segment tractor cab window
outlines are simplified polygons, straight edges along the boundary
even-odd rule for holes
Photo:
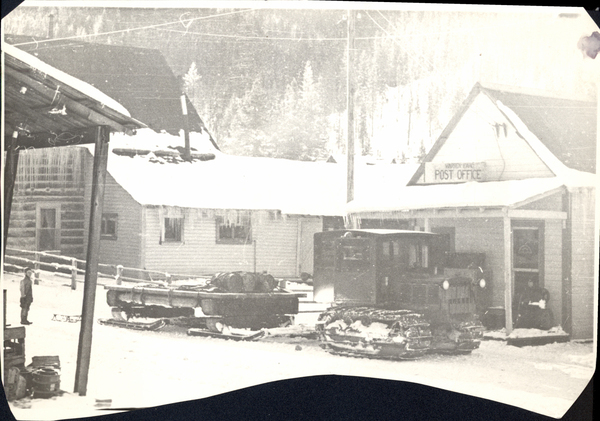
[[[329,239],[323,238],[319,241],[315,241],[314,248],[315,246],[315,264],[317,267],[328,268],[333,268],[335,264],[335,252],[336,246],[335,239]]]
[[[381,253],[379,253],[379,257],[382,264],[392,266],[396,268],[405,269],[408,267],[408,249],[405,244],[398,240],[392,240],[388,241],[383,241],[381,244]]]
[[[414,269],[425,269],[429,268],[429,246],[425,244],[409,244],[409,268]]]
[[[365,268],[370,265],[370,249],[368,240],[362,240],[358,239],[356,240],[346,240],[342,242],[340,249],[340,262],[342,270],[352,270],[361,268]]]

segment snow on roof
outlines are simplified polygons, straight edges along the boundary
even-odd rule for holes
[[[328,164],[277,159],[233,156],[224,154],[214,148],[204,134],[192,133],[190,137],[191,147],[202,153],[214,153],[215,159],[205,161],[181,162],[167,162],[156,157],[154,153],[143,156],[128,157],[111,153],[108,162],[108,171],[123,188],[140,204],[149,205],[207,209],[264,210],[278,210],[286,214],[329,215],[343,215],[345,189],[340,189],[340,181],[344,181],[344,175]],[[114,136],[110,143],[110,150],[127,147],[155,150],[163,150],[184,144],[182,139],[165,133],[161,134],[141,129],[135,137]]]
[[[564,185],[563,181],[555,176],[551,178],[545,178],[491,182],[472,182],[457,184],[444,184],[420,186],[408,186],[391,193],[388,188],[384,191],[372,191],[369,197],[363,197],[349,203],[347,207],[348,213],[377,212],[441,208],[474,207],[499,207],[515,205],[529,198],[552,191]]]
[[[136,129],[136,135],[126,135],[122,133],[116,133],[112,134],[109,144],[109,151],[120,148],[128,149],[147,150],[157,151],[158,150],[171,150],[175,147],[184,145],[183,137],[172,135],[164,131],[159,133],[149,128]],[[206,132],[190,132],[189,136],[192,152],[205,153],[213,153],[217,151],[210,139],[210,135]]]
[[[496,104],[501,111],[505,114],[521,135],[534,151],[544,162],[559,179],[561,179],[565,186],[570,187],[593,187],[598,185],[598,175],[590,172],[580,171],[570,168],[554,155],[544,143],[537,137],[514,111],[498,100]]]
[[[568,95],[513,87],[495,87],[487,85],[481,89],[498,104],[498,101],[513,112],[556,158],[569,168],[596,173],[596,119],[597,108],[595,102],[582,98],[573,98]]]
[[[190,145],[197,153],[211,153],[216,157],[212,160],[187,162],[167,162],[153,153],[133,157],[110,153],[108,161],[108,172],[139,204],[147,205],[205,209],[258,210],[278,210],[284,214],[318,215],[325,216],[344,216],[346,201],[346,165],[321,162],[309,162],[269,158],[234,156],[225,154],[215,149],[205,133],[190,133]],[[379,189],[383,186],[403,185],[416,169],[415,165],[388,164],[370,165],[357,165],[355,171],[355,197],[366,195],[374,188]],[[183,138],[165,133],[157,133],[149,129],[141,129],[133,136],[114,133],[109,144],[109,151],[127,148],[140,150],[165,151],[183,145]],[[93,153],[92,145],[87,148]]]
[[[119,103],[91,85],[85,82],[59,70],[42,61],[28,53],[2,41],[2,51],[6,53],[35,69],[61,82],[98,101],[105,106],[110,108],[128,117],[131,117],[130,113]]]
[[[497,107],[503,112],[534,151],[551,170],[554,174],[558,176],[563,174],[567,168],[555,155],[551,153],[549,149],[535,136],[513,110],[506,106],[498,99],[496,102]]]

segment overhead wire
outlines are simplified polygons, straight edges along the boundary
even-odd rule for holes
[[[237,10],[229,12],[212,15],[196,17],[182,20],[181,15],[179,20],[170,22],[139,27],[105,32],[94,34],[87,34],[41,40],[36,40],[29,42],[14,44],[14,46],[18,46],[51,42],[92,37],[116,34],[156,28],[173,25],[187,23],[191,24],[191,22],[236,14],[258,10],[254,8],[248,8],[250,9]]]

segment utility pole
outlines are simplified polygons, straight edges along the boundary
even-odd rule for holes
[[[185,141],[184,148],[183,159],[188,162],[191,161],[191,151],[189,133],[189,122],[187,105],[187,101],[185,93],[182,93],[180,99],[181,99],[182,117],[183,121],[184,143]]]
[[[348,40],[347,47],[347,202],[354,200],[354,166],[355,144],[354,121],[354,100],[356,88],[355,86],[354,65],[354,60],[353,60],[355,48],[354,43],[355,21],[356,11],[352,10],[348,10],[347,27]]]

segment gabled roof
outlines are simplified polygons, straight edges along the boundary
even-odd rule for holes
[[[133,117],[143,122],[156,131],[165,131],[175,134],[184,128],[181,106],[181,95],[182,89],[178,80],[172,72],[161,52],[155,49],[89,43],[73,40],[46,40],[42,43],[36,43],[30,36],[5,35],[6,41],[44,61],[52,66],[86,82],[102,91],[127,108]],[[189,99],[186,96],[189,130],[199,132],[206,131],[205,126]]]
[[[570,168],[582,171],[596,173],[596,106],[595,102],[521,93],[495,89],[483,88],[491,97],[499,101],[514,112],[527,127],[563,164]]]
[[[516,89],[491,89],[476,83],[459,110],[444,129],[424,159],[425,163],[431,161],[441,148],[477,96],[482,93],[486,95],[498,106],[499,110],[507,116],[520,132],[527,130],[531,136],[521,134],[531,146],[549,166],[553,172],[560,172],[565,167],[575,170],[596,173],[596,103],[589,101],[553,97],[547,94],[517,92]],[[423,163],[409,181],[409,185],[415,184],[424,171]]]

